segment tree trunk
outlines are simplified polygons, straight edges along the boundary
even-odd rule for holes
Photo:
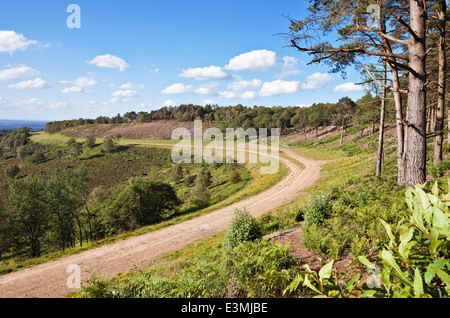
[[[398,172],[397,177],[397,184],[401,185],[405,184],[405,133],[403,113],[402,98],[400,91],[400,84],[398,72],[398,67],[395,63],[395,57],[388,57],[386,61],[391,73],[392,81],[392,89],[394,98],[396,117],[397,139],[397,168]],[[386,22],[383,10],[382,9],[378,27],[384,33],[386,33]],[[386,38],[382,37],[383,46],[386,52],[392,54],[392,48],[389,41]],[[383,8],[383,1],[377,0],[377,3],[380,8]]]
[[[435,139],[433,161],[435,163],[442,160],[442,147],[444,136],[443,132],[444,126],[444,118],[445,96],[446,74],[445,75],[446,65],[446,58],[445,49],[446,45],[445,41],[446,31],[445,32],[446,24],[446,0],[439,0],[439,10],[438,14],[439,18],[439,53],[438,86],[438,97],[436,113],[436,119],[435,124],[434,131],[436,135]]]
[[[386,91],[386,87],[384,87],[382,89],[382,96],[380,113],[379,134],[378,148],[377,159],[376,172],[376,176],[378,179],[381,175],[381,171],[383,159],[384,137],[384,129],[385,111]],[[383,74],[384,82],[385,86],[387,85],[387,79],[386,81],[387,75],[387,69],[386,64],[384,61],[383,70]]]
[[[408,46],[409,54],[409,66],[411,70],[409,73],[409,85],[407,113],[406,118],[407,122],[405,152],[406,156],[405,185],[412,186],[426,182],[426,97],[425,84],[426,80],[425,63],[425,18],[426,8],[424,8],[424,2],[415,0],[410,0],[410,24],[411,32],[415,32],[410,37]]]

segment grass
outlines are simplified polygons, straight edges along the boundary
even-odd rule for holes
[[[100,152],[99,145],[93,148],[84,147],[83,153],[79,155],[77,161],[62,157],[56,157],[41,165],[29,165],[25,163],[21,174],[25,175],[36,172],[48,166],[45,170],[49,173],[56,169],[69,166],[73,167],[82,162],[88,166],[93,182],[91,188],[102,185],[108,186],[112,184],[116,185],[113,193],[118,193],[130,178],[141,177],[167,181],[167,174],[172,165],[167,162],[169,150],[158,147],[174,141],[160,140],[156,141],[128,139],[119,139],[119,145],[124,148],[119,151],[110,154]],[[257,164],[237,165],[242,180],[235,184],[228,183],[227,178],[232,169],[227,169],[226,165],[222,165],[215,169],[211,169],[215,185],[211,186],[211,199],[212,205],[201,209],[196,209],[185,205],[175,217],[160,223],[140,228],[135,231],[88,243],[83,246],[49,253],[38,258],[22,260],[3,260],[0,264],[0,274],[3,274],[44,263],[65,256],[76,254],[86,250],[153,231],[194,218],[217,209],[227,206],[259,193],[271,187],[281,180],[288,172],[287,166],[281,164],[277,174],[264,175],[260,174],[262,163]],[[66,149],[66,144],[69,137],[59,134],[50,134],[43,132],[33,134],[32,140],[40,144],[51,148]],[[178,195],[185,198],[189,195],[189,187],[185,186],[182,179],[178,184],[174,184]],[[194,175],[200,168],[198,164],[183,164]],[[78,138],[77,142],[83,143],[85,138]],[[97,144],[102,140],[98,137]]]

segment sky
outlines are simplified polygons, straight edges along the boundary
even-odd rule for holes
[[[199,105],[214,104],[225,106],[241,104],[245,106],[306,106],[320,102],[336,102],[342,97],[347,96],[355,100],[364,94],[362,87],[354,84],[361,82],[359,71],[351,68],[345,80],[338,74],[331,74],[325,65],[307,65],[311,58],[289,46],[282,34],[289,31],[289,18],[299,19],[307,15],[308,2],[300,0],[130,0],[38,0],[2,0],[0,6],[0,118],[7,119],[45,120],[45,121],[113,116],[131,111],[150,111],[164,107],[190,103]]]

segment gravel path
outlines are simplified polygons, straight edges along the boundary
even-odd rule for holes
[[[51,298],[62,297],[75,290],[67,287],[67,281],[72,272],[67,272],[68,267],[73,264],[78,265],[81,270],[81,277],[83,281],[91,277],[94,272],[98,276],[112,276],[118,273],[127,272],[147,266],[156,259],[167,253],[184,248],[187,244],[195,243],[227,228],[236,207],[246,207],[254,217],[258,217],[274,209],[295,199],[302,190],[310,186],[318,179],[323,162],[314,160],[300,156],[290,149],[285,148],[281,150],[291,158],[285,161],[290,170],[287,176],[274,186],[259,194],[248,198],[239,202],[187,221],[138,236],[62,258],[26,269],[0,276],[0,298]],[[298,160],[305,166],[303,170],[293,161]]]

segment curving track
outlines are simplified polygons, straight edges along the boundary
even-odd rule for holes
[[[295,199],[300,192],[313,184],[318,179],[323,162],[310,159],[301,156],[289,149],[282,149],[290,158],[286,163],[290,170],[287,176],[274,186],[259,194],[236,203],[190,220],[155,231],[69,256],[5,275],[0,276],[0,297],[15,298],[49,298],[62,297],[75,290],[67,288],[67,279],[72,272],[67,272],[68,265],[75,264],[80,266],[82,280],[90,278],[93,273],[99,276],[110,276],[123,272],[128,272],[145,266],[164,254],[180,249],[192,243],[199,241],[227,228],[230,220],[234,214],[234,209],[238,207],[246,207],[254,217],[260,216],[274,209]],[[305,166],[303,170],[293,161],[300,161]]]

